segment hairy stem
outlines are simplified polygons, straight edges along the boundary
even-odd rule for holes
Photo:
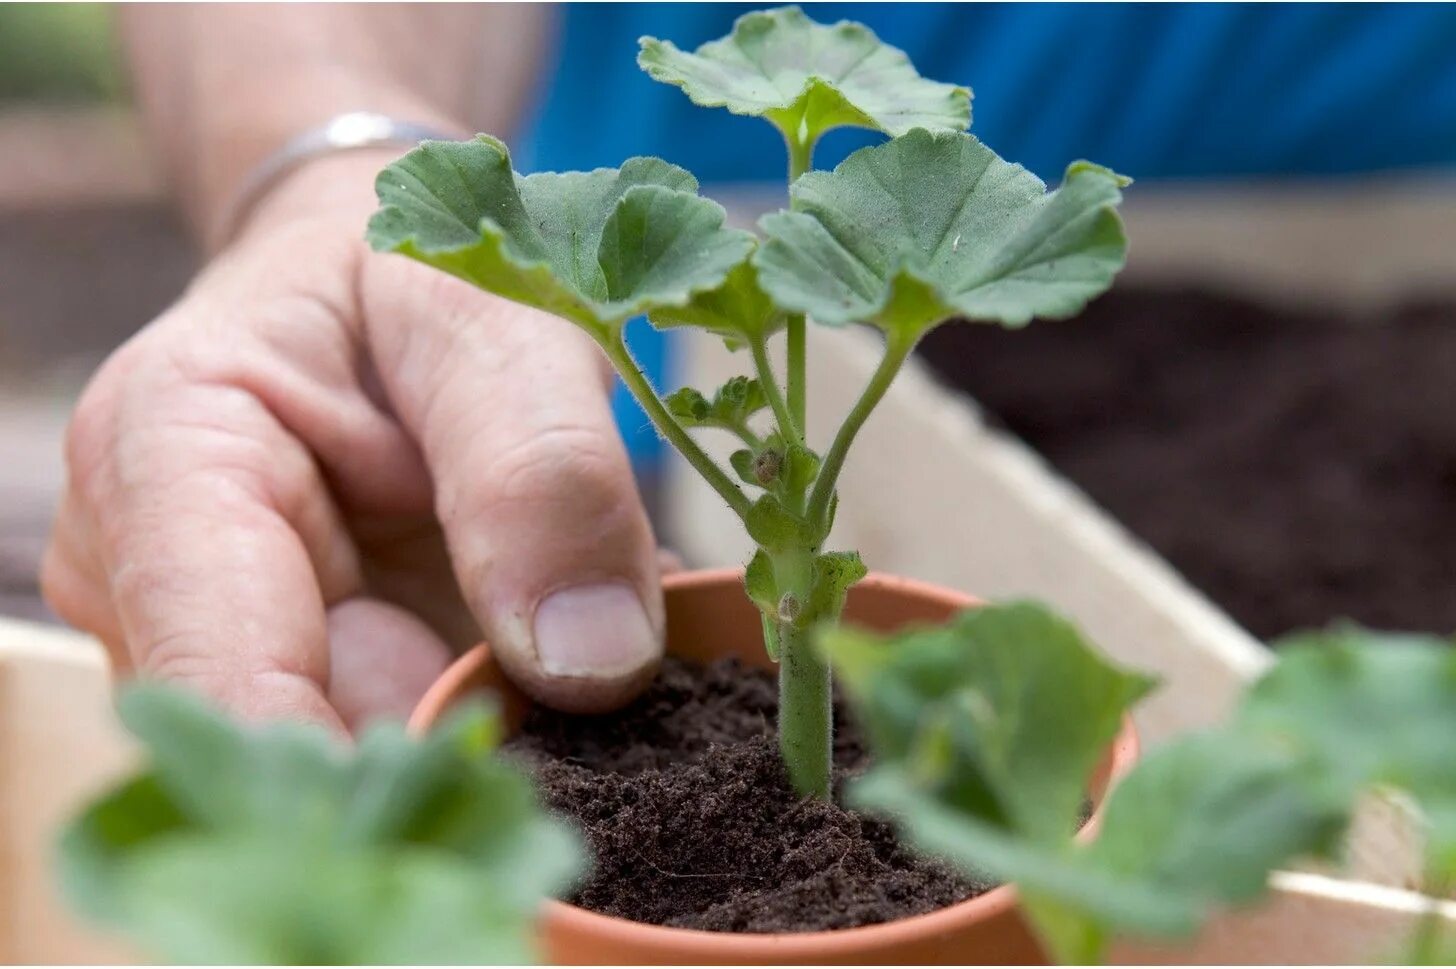
[[[766,342],[762,338],[749,341],[758,380],[783,435],[790,441],[802,442],[801,432],[789,411],[768,357]]]
[[[893,382],[905,360],[914,346],[914,339],[892,335],[887,342],[885,354],[864,390],[841,426],[825,456],[810,499],[807,513],[808,519],[821,533],[827,530],[827,510],[849,449],[863,424]]]
[[[807,378],[806,355],[806,317],[802,314],[792,314],[787,318],[786,329],[787,346],[786,361],[786,380],[788,392],[788,409],[791,419],[799,430],[801,442],[807,438],[806,409]]]
[[[759,450],[763,444],[762,439],[750,428],[746,422],[740,421],[727,425],[727,429],[734,433],[753,451]]]
[[[807,413],[806,320],[804,314],[791,314],[786,321],[787,350],[786,355],[786,381],[789,413],[799,431],[801,443],[807,440]],[[794,138],[786,138],[789,156],[788,179],[790,187],[802,175],[811,168],[815,142],[811,140],[801,142]],[[790,209],[797,208],[791,192]]]
[[[619,330],[600,342],[604,351],[629,390],[660,432],[697,471],[741,519],[748,514],[751,504],[744,493],[712,459],[699,446],[671,414],[630,354]]]
[[[825,798],[829,797],[832,748],[831,672],[814,650],[807,630],[783,622],[779,627],[780,662],[779,679],[780,692],[779,739],[781,753],[793,785],[801,795]]]

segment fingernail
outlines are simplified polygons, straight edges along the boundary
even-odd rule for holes
[[[552,593],[538,605],[534,621],[534,633],[538,658],[543,672],[550,677],[611,677],[633,672],[654,661],[659,653],[658,638],[636,593],[626,584],[612,583],[574,586]]]

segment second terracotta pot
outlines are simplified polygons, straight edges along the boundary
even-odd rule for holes
[[[543,954],[552,962],[566,964],[786,964],[824,963],[931,964],[1035,964],[1047,960],[1022,919],[1013,886],[1003,886],[966,901],[926,914],[882,924],[842,930],[778,934],[722,933],[663,927],[602,915],[554,900],[545,906],[540,930]],[[740,570],[683,572],[664,578],[668,653],[704,663],[730,655],[753,667],[773,668],[762,646],[759,615],[744,594]],[[845,619],[886,633],[914,623],[937,623],[979,601],[961,593],[915,581],[873,574],[850,590]],[[411,731],[424,732],[454,703],[479,691],[493,691],[502,698],[509,727],[516,727],[529,702],[506,680],[484,644],[458,659],[425,695],[410,721]],[[1079,837],[1089,837],[1095,832],[1106,790],[1132,767],[1137,755],[1137,739],[1129,720],[1093,777],[1090,791],[1097,808]]]

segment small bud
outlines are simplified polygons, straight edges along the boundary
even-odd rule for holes
[[[790,623],[795,622],[802,612],[802,605],[798,597],[791,592],[785,592],[778,602],[778,617],[781,622]]]
[[[753,467],[753,474],[758,483],[766,486],[777,480],[783,464],[783,457],[778,451],[771,449],[765,449],[755,457]]]

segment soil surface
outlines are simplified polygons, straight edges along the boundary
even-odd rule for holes
[[[1017,333],[982,325],[941,327],[921,351],[943,378],[973,395],[1004,426],[1027,441],[1253,633],[1264,638],[1345,616],[1375,627],[1452,632],[1456,627],[1456,300],[1416,301],[1370,316],[1282,309],[1198,290],[1115,290],[1068,323],[1038,323]]]
[[[797,798],[785,777],[772,733],[777,711],[777,687],[771,675],[724,659],[704,668],[670,658],[645,695],[621,713],[598,717],[572,717],[536,707],[506,749],[529,765],[550,808],[573,819],[584,831],[596,860],[590,878],[567,901],[595,911],[649,923],[715,931],[786,932],[837,929],[882,922],[935,910],[985,891],[987,887],[900,846],[890,825],[828,803]],[[842,711],[837,711],[837,781],[866,765],[866,751]]]

